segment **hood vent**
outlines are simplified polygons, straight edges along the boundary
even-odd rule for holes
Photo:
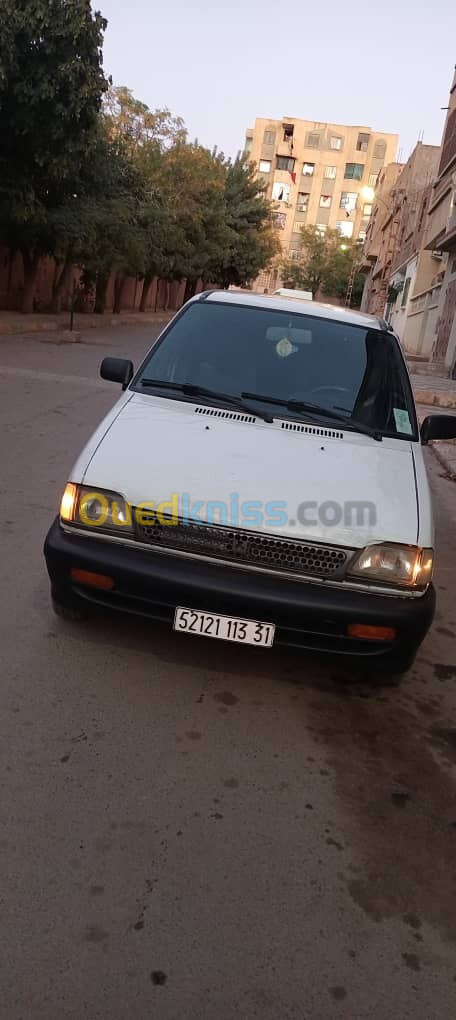
[[[322,438],[341,439],[345,438],[343,432],[322,427],[307,425],[302,425],[297,423],[287,422],[282,422],[281,427],[282,429],[294,432],[298,432],[316,436]]]
[[[205,415],[213,417],[228,419],[248,423],[255,423],[257,419],[253,416],[217,408],[202,406],[195,407],[195,414]]]

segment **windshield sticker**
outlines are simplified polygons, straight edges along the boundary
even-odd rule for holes
[[[298,347],[292,344],[288,337],[284,337],[278,341],[276,345],[276,352],[279,357],[285,358],[298,351]]]
[[[396,427],[397,431],[408,434],[412,434],[412,428],[407,410],[395,408],[393,410]]]

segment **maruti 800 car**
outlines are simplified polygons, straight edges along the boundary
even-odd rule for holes
[[[394,676],[409,668],[433,618],[436,598],[432,581],[435,527],[422,447],[431,439],[456,436],[456,419],[445,415],[428,416],[419,428],[409,377],[398,339],[384,321],[351,310],[276,296],[214,291],[192,298],[167,326],[136,372],[128,359],[105,358],[101,366],[101,377],[122,384],[121,396],[93,434],[72,468],[58,514],[45,540],[45,555],[56,613],[79,618],[100,606],[161,620],[176,632],[264,647],[280,644],[349,656]]]

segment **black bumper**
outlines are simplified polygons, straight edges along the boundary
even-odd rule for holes
[[[413,654],[423,639],[432,622],[435,608],[435,594],[433,586],[420,598],[385,596],[335,588],[233,567],[130,546],[65,532],[56,518],[46,537],[44,551],[54,598],[65,605],[95,604],[151,618],[172,624],[176,606],[274,623],[276,627],[276,643],[297,647],[367,657],[392,657]],[[396,628],[397,637],[390,643],[357,639],[347,636],[347,627],[351,622]],[[77,584],[69,576],[72,567],[109,575],[115,582],[114,590],[106,591]]]

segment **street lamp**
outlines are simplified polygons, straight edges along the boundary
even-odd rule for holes
[[[372,203],[376,197],[376,194],[374,188],[370,186],[363,186],[360,190],[360,194],[363,199],[368,203]]]

